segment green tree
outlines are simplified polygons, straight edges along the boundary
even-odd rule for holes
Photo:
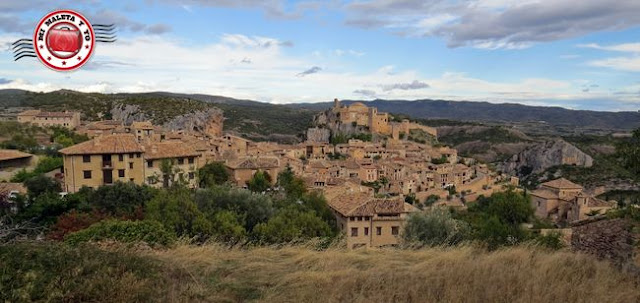
[[[152,199],[156,190],[146,185],[137,185],[132,182],[117,182],[109,186],[102,186],[95,190],[87,188],[74,195],[68,199],[83,195],[80,199],[86,201],[88,208],[95,209],[102,212],[105,212],[114,216],[123,216],[131,218],[140,217],[137,213],[142,211],[146,203]]]
[[[212,162],[206,164],[198,170],[199,186],[202,188],[210,187],[214,185],[221,185],[227,182],[229,178],[229,174],[226,168],[222,162]]]
[[[640,128],[633,131],[632,137],[627,140],[625,140],[616,145],[616,155],[621,159],[622,165],[637,177],[640,176]]]
[[[271,198],[267,195],[256,194],[246,190],[221,186],[216,186],[211,188],[203,189],[197,191],[195,197],[195,201],[198,207],[205,215],[209,221],[215,221],[216,214],[222,211],[229,211],[234,213],[237,219],[244,227],[246,231],[251,232],[256,225],[267,221],[275,212]]]
[[[247,237],[247,232],[242,224],[241,219],[236,213],[229,211],[225,211],[216,212],[211,218],[212,228],[212,234],[217,240],[226,242],[235,243]]]
[[[248,189],[254,192],[264,192],[271,187],[271,182],[272,180],[270,175],[266,172],[260,170],[259,169],[247,183]]]
[[[167,188],[171,185],[174,175],[173,169],[174,165],[173,161],[170,159],[162,159],[160,165],[160,169],[162,174],[163,184],[163,188]]]
[[[56,193],[62,190],[60,183],[54,179],[43,175],[38,175],[25,180],[24,184],[27,189],[30,198],[34,198],[42,194],[51,192]]]
[[[290,207],[280,211],[277,215],[273,217],[266,223],[261,223],[256,226],[253,233],[253,237],[258,241],[264,243],[277,243],[288,242],[296,240],[301,240],[319,237],[328,237],[332,235],[331,227],[312,211],[302,212],[292,207]]]
[[[162,223],[167,229],[173,231],[179,236],[183,236],[196,237],[200,239],[204,239],[212,234],[212,226],[211,222],[207,220],[205,216],[197,207],[189,190],[183,187],[173,187],[169,189],[160,190],[156,196],[147,203],[146,208],[145,219],[155,220]]]
[[[449,211],[443,208],[435,208],[425,212],[412,213],[407,220],[404,228],[403,237],[406,242],[411,245],[428,246],[455,245],[458,244],[464,240],[469,238],[470,228],[466,222],[454,219]]]
[[[54,223],[57,217],[76,207],[74,203],[59,196],[59,194],[55,192],[44,192],[37,196],[22,210],[17,214],[16,218],[20,221],[30,221],[37,224],[48,225]]]
[[[278,174],[277,184],[284,188],[285,192],[289,197],[298,198],[306,193],[306,187],[303,180],[295,175],[288,164],[285,169]]]

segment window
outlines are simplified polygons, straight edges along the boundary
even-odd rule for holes
[[[92,175],[91,177],[91,172],[90,170],[87,170],[83,171],[84,180],[85,179],[91,179]]]
[[[133,169],[133,164],[135,163],[131,162],[129,164],[129,168],[132,169]]]
[[[153,166],[153,160],[148,160],[147,162],[147,166],[148,168],[152,168]]]
[[[537,201],[537,206],[540,207],[541,206],[541,202],[539,201]]]
[[[91,156],[89,155],[83,155],[83,163],[90,163],[91,159]]]
[[[354,228],[356,227],[352,228],[351,229],[351,236],[353,237],[357,237],[358,235],[358,228]]]
[[[351,221],[355,221],[355,217],[349,217],[350,222]]]
[[[397,226],[393,226],[392,225],[391,230],[392,235],[398,235],[399,233],[399,227]]]
[[[179,165],[183,165],[184,163],[184,158],[178,158],[178,163]]]
[[[125,161],[124,160],[124,155],[123,154],[119,154],[118,156],[118,160],[121,162]]]
[[[141,157],[141,153],[136,153],[136,158],[140,158]]]
[[[129,156],[129,158],[134,158],[134,154],[132,153],[130,153]]]
[[[119,169],[118,171],[118,175],[120,178],[124,178],[125,176],[125,170],[123,169]]]
[[[382,235],[382,227],[376,227],[376,234],[379,235],[377,236]]]
[[[194,157],[189,157],[188,160],[189,165],[190,164],[194,164]]]
[[[195,174],[193,172],[189,172],[189,174],[188,175],[190,180],[193,180],[195,178]]]
[[[367,236],[369,235],[369,228],[368,227],[364,227],[364,235]]]

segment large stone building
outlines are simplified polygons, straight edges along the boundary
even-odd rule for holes
[[[64,127],[70,129],[74,129],[80,126],[80,112],[71,112],[67,111],[63,112],[50,112],[38,110],[28,110],[23,112],[22,112],[17,115],[17,121],[21,123],[28,123],[43,127],[55,126]]]
[[[184,182],[191,187],[197,187],[196,171],[202,166],[201,153],[180,141],[151,142],[144,145],[138,142],[138,138],[133,134],[99,135],[92,140],[59,150],[63,157],[65,190],[69,192],[75,192],[84,186],[95,188],[117,182],[133,182],[137,184],[147,184],[155,187],[168,186],[178,181]],[[163,169],[163,164],[171,170],[168,174]]]
[[[537,189],[531,192],[532,197],[531,201],[537,217],[551,220],[559,223],[563,222],[568,223],[585,219],[590,215],[604,214],[608,210],[615,207],[615,203],[599,199],[585,192],[583,187],[563,178],[545,182]]]
[[[405,202],[402,197],[386,198],[375,198],[371,189],[353,184],[346,184],[325,192],[330,207],[335,216],[338,227],[345,234],[348,248],[393,246],[400,243],[401,231],[408,214],[419,210]]]
[[[144,149],[133,135],[123,134],[125,135],[105,135],[59,150],[63,156],[64,176],[64,187],[67,192],[75,192],[84,186],[95,188],[121,181],[125,182],[130,181],[141,185],[145,180],[144,160],[142,156]]]

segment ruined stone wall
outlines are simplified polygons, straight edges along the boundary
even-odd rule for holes
[[[573,250],[597,256],[600,259],[605,259],[610,260],[617,264],[623,264],[633,259],[635,236],[632,231],[632,223],[627,220],[618,218],[609,220],[605,219],[585,221],[575,224],[572,228],[571,246]]]

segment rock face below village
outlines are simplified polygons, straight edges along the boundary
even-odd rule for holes
[[[215,137],[222,136],[223,123],[224,119],[222,111],[216,108],[212,108],[205,111],[199,111],[176,117],[172,120],[164,125],[166,128],[174,130],[182,130],[200,132]]]
[[[514,155],[509,159],[498,165],[499,170],[507,173],[517,175],[525,175],[529,173],[538,173],[543,171],[550,167],[560,165],[573,165],[587,167],[592,166],[593,162],[592,157],[583,152],[573,145],[561,139],[556,139],[539,143],[524,150]]]

